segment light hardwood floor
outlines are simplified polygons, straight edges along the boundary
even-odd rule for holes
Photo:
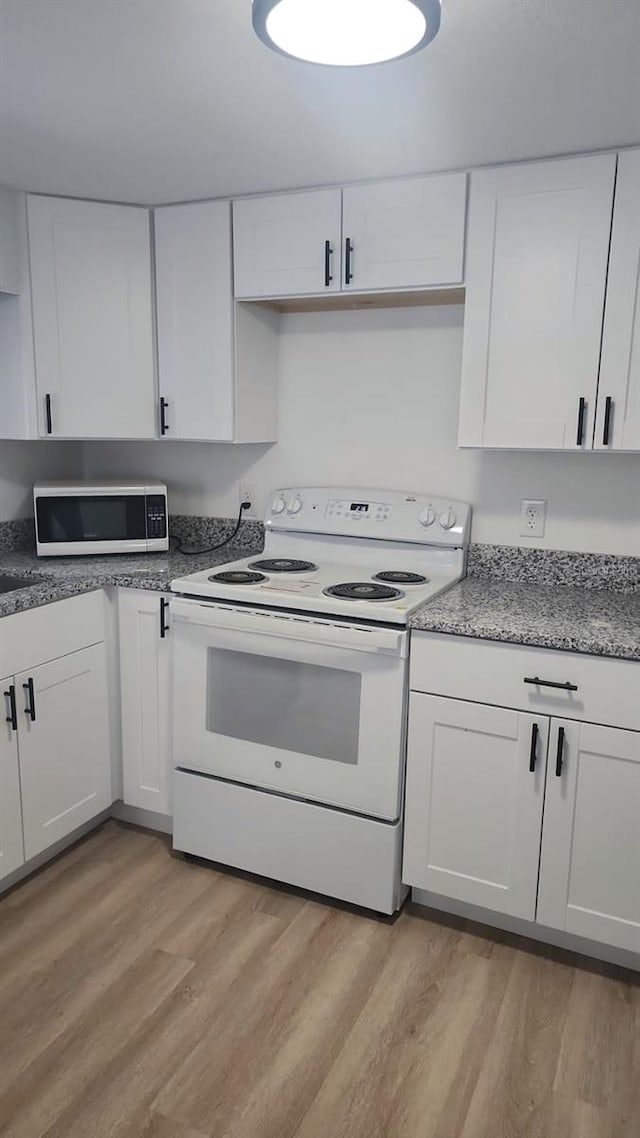
[[[463,921],[434,921],[409,909],[392,923],[172,856],[166,838],[110,822],[0,901],[0,1134],[18,1138],[476,1138],[637,1138],[640,1134],[640,987],[633,976],[507,937],[487,938]]]

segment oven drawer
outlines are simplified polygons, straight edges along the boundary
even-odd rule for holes
[[[412,632],[410,658],[410,686],[412,690],[553,716],[640,730],[640,663],[447,635]],[[530,683],[536,678],[547,683]]]
[[[406,891],[400,884],[402,829],[401,822],[388,824],[218,780],[178,770],[174,775],[174,848],[201,857],[385,913],[392,913],[398,908]]]

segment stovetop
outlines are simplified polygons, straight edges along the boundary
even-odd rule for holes
[[[312,612],[374,622],[405,623],[412,612],[464,577],[471,511],[467,504],[397,491],[308,488],[275,491],[265,520],[266,538],[264,553],[207,569],[172,581],[171,588],[175,593],[220,602],[242,602],[257,608],[283,608],[295,613]]]

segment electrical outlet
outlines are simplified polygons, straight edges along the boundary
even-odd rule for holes
[[[244,502],[251,502],[250,508],[243,511],[243,518],[258,518],[255,495],[256,491],[255,484],[250,482],[243,483],[239,484],[239,507]]]
[[[529,537],[543,537],[545,531],[546,509],[547,504],[545,500],[521,500],[520,529],[520,536]]]

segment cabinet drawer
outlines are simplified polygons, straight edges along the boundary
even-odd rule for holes
[[[105,596],[103,590],[97,590],[4,617],[0,620],[0,675],[14,675],[51,660],[59,658],[83,648],[105,640]]]
[[[411,641],[410,685],[412,690],[517,709],[532,713],[640,730],[640,666],[637,662],[591,656],[453,636],[414,632]],[[576,690],[550,687],[524,682],[534,678],[560,684],[570,683]]]

